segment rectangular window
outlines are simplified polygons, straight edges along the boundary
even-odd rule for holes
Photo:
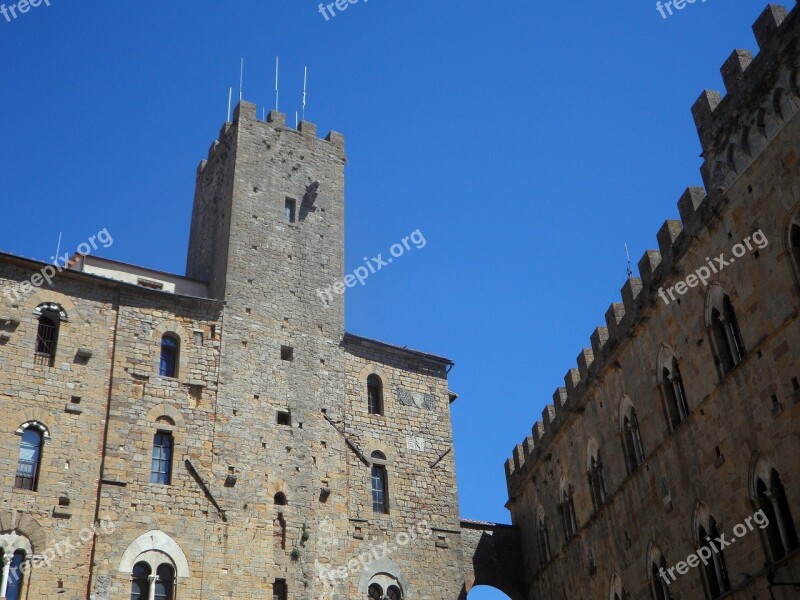
[[[173,439],[171,433],[161,432],[157,432],[154,437],[153,450],[151,468],[151,483],[167,485],[171,484],[171,462],[173,446]]]
[[[285,580],[281,579],[277,579],[273,585],[273,600],[287,600],[287,585]]]
[[[373,512],[381,514],[388,514],[388,501],[386,487],[387,480],[385,467],[377,465],[372,467],[372,488]]]
[[[278,411],[277,416],[277,424],[284,426],[291,426],[291,417],[289,411]]]
[[[296,201],[290,198],[286,198],[285,203],[285,221],[289,223],[294,223],[296,216]]]

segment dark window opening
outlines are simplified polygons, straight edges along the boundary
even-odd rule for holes
[[[147,563],[141,562],[135,565],[132,574],[131,593],[130,600],[149,600],[149,592],[150,582],[149,578],[151,573],[151,569]]]
[[[383,401],[382,382],[378,376],[373,374],[367,378],[368,404],[368,410],[370,414],[379,415],[384,415]]]
[[[277,411],[277,424],[283,426],[291,426],[291,417],[290,412],[286,411]]]
[[[54,310],[44,310],[38,320],[38,325],[35,348],[36,363],[49,366],[53,366],[54,362],[58,338],[60,323],[60,316],[58,312]]]
[[[273,600],[287,600],[287,585],[285,579],[276,579],[273,585]]]
[[[281,360],[286,361],[293,361],[293,348],[288,346],[281,346]]]
[[[296,201],[290,198],[286,198],[285,203],[285,209],[284,218],[287,223],[294,223],[296,219]]]
[[[177,371],[179,348],[179,342],[175,336],[166,333],[162,338],[161,345],[160,365],[159,372],[160,376],[173,378],[177,377]]]

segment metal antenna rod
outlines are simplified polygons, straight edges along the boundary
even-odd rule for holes
[[[627,259],[627,275],[628,279],[631,279],[633,274],[631,267],[631,260],[628,248],[627,243],[625,243],[625,248]]]
[[[231,112],[232,92],[232,87],[233,86],[229,87],[228,110],[227,115],[227,119],[226,123],[231,121]]]
[[[276,113],[279,109],[279,57],[276,56],[275,82],[275,107]]]
[[[243,96],[243,57],[241,58],[240,73],[240,80],[239,99],[241,103]]]
[[[305,115],[307,88],[307,65],[304,69],[304,82],[303,87],[302,110],[302,120],[305,121]]]

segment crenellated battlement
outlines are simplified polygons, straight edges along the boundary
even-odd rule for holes
[[[344,157],[344,136],[340,133],[331,130],[325,138],[317,138],[317,125],[307,121],[301,121],[296,130],[286,126],[286,114],[273,110],[268,113],[265,121],[258,118],[257,113],[257,107],[254,103],[240,101],[234,109],[233,122],[225,122],[220,131],[218,139],[213,142],[209,148],[207,158],[200,162],[197,170],[198,174],[202,173],[206,165],[212,160],[221,144],[235,128],[234,126],[242,122],[255,123],[266,123],[276,130],[282,130],[295,132],[304,138],[321,142],[327,142]]]
[[[536,462],[549,459],[547,449],[550,441],[571,415],[583,413],[589,395],[586,390],[609,368],[620,368],[616,356],[619,345],[649,318],[645,313],[657,302],[657,291],[661,283],[677,269],[677,264],[700,232],[715,226],[727,201],[723,194],[800,107],[800,19],[796,8],[789,13],[783,6],[769,4],[752,26],[761,52],[755,57],[747,50],[735,50],[721,68],[727,94],[723,97],[716,91],[704,91],[692,109],[703,151],[701,173],[706,187],[688,187],[676,202],[681,220],[666,220],[656,235],[659,250],[647,250],[638,262],[639,278],[628,278],[620,292],[622,302],[611,303],[605,314],[605,327],[597,327],[591,335],[591,348],[584,348],[576,359],[577,367],[569,369],[564,378],[565,385],[553,393],[553,404],[548,404],[532,430],[532,434],[514,448],[513,455],[505,464],[509,497],[515,497],[521,484]]]
[[[704,163],[701,170],[706,188],[711,193],[717,193],[730,185],[782,126],[788,112],[794,113],[800,94],[800,76],[797,63],[799,18],[795,9],[790,13],[782,6],[769,4],[752,26],[760,51],[755,58],[749,50],[735,49],[720,69],[727,94],[723,97],[718,91],[704,90],[691,109],[703,150]]]

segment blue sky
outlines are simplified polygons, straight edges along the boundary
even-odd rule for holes
[[[64,232],[63,248],[70,249],[105,227],[115,240],[103,256],[182,274],[185,266],[195,169],[226,117],[228,86],[238,87],[240,56],[245,58],[244,98],[270,110],[274,101],[274,60],[281,56],[281,108],[292,122],[300,105],[304,64],[309,68],[308,120],[317,123],[323,136],[332,128],[346,136],[346,245],[347,271],[419,228],[428,242],[347,293],[348,331],[452,357],[451,387],[460,394],[453,411],[462,515],[471,518],[508,521],[503,464],[542,411],[624,283],[626,241],[635,265],[646,249],[656,247],[655,233],[666,218],[677,218],[676,200],[687,185],[699,185],[700,148],[689,108],[704,88],[724,90],[718,68],[736,46],[757,50],[750,26],[766,4],[750,0],[698,2],[663,20],[653,2],[508,2],[363,0],[326,21],[311,0],[119,2],[54,0],[8,22],[0,15],[2,143],[0,147],[0,250],[44,260],[54,253],[59,233]],[[495,598],[494,592],[476,591],[469,599]]]

